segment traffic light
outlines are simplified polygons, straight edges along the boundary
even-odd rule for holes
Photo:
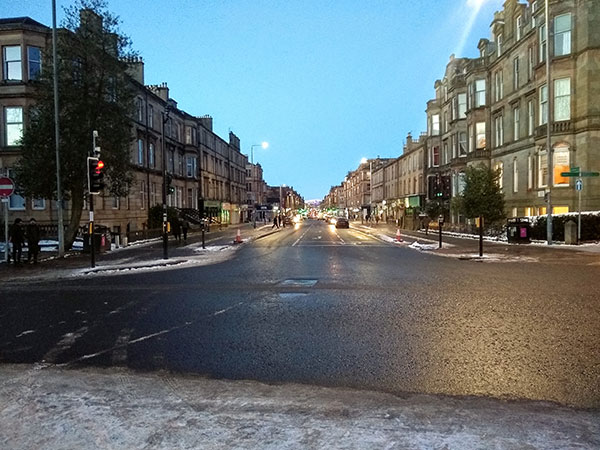
[[[442,179],[442,198],[446,200],[451,198],[451,177],[449,176],[443,176]]]
[[[435,185],[435,198],[438,199],[443,197],[443,184],[442,177],[438,174],[436,178]]]
[[[88,190],[90,194],[99,194],[104,187],[104,169],[105,165],[99,158],[95,157],[87,157],[88,171]]]
[[[175,188],[172,184],[173,179],[172,175],[168,174],[167,174],[166,178],[166,182],[167,188],[166,190],[168,195],[172,194],[175,192]]]

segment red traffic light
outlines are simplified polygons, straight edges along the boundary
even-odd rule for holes
[[[96,165],[96,169],[99,170],[103,169],[105,165],[103,162],[104,161],[99,160]]]

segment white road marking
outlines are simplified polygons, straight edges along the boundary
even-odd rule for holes
[[[292,244],[292,247],[296,246],[302,238],[306,235],[310,228],[310,227]]]
[[[50,350],[46,353],[42,359],[43,362],[48,363],[53,363],[61,353],[73,346],[76,341],[87,332],[89,328],[86,325],[74,332],[70,333],[66,333],[58,343]]]
[[[126,347],[132,344],[141,342],[185,328],[202,320],[220,315],[244,304],[244,302],[240,302],[236,304],[224,309],[200,317],[195,320],[186,322],[181,325],[175,326],[171,328],[147,335],[133,340],[129,340],[122,344],[116,345],[110,348],[106,349],[90,354],[85,355],[63,364],[58,365],[61,366],[66,366],[76,362],[87,360],[114,351],[123,347]]]

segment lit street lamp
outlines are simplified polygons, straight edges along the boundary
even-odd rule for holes
[[[251,163],[254,164],[253,159],[253,151],[254,147],[263,147],[261,148],[266,149],[269,147],[269,143],[265,141],[264,141],[260,144],[253,144],[251,147]]]

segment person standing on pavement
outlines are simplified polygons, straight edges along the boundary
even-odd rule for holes
[[[13,224],[9,233],[9,240],[12,244],[13,250],[13,259],[15,266],[21,263],[22,248],[24,239],[24,234],[21,225],[22,220],[20,218],[16,218]]]
[[[33,257],[33,263],[37,264],[38,260],[38,256],[40,249],[39,245],[40,237],[40,231],[35,219],[31,218],[26,230],[28,245],[28,263],[30,263]]]
[[[187,219],[185,218],[184,218],[181,223],[182,230],[183,234],[183,239],[185,244],[187,241],[187,235],[189,227],[189,223]]]
[[[172,231],[175,238],[178,243],[181,241],[181,226],[179,217],[175,217],[172,224]]]

